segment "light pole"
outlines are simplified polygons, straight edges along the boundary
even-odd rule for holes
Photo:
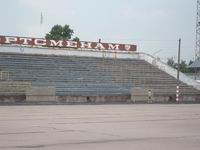
[[[179,79],[180,65],[180,57],[181,43],[181,37],[179,40],[178,53],[178,60],[177,73],[177,80],[176,93],[176,102],[179,102],[179,98],[180,92],[179,83],[180,85]]]

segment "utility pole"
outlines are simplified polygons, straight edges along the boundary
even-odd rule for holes
[[[200,0],[197,0],[197,7],[196,22],[196,40],[195,55],[195,60],[196,60],[200,58]]]
[[[176,102],[180,101],[179,100],[180,90],[179,84],[180,84],[179,80],[180,66],[180,57],[181,43],[181,37],[179,40],[178,53],[178,60],[177,73],[177,80],[176,93]]]

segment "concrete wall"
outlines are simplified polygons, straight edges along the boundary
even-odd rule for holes
[[[135,88],[137,89],[132,89],[131,94],[131,101],[135,103],[136,102],[150,102],[154,101],[153,92],[153,90],[149,89]],[[149,90],[151,90],[151,97],[150,95],[151,99],[149,99],[149,95],[148,94]]]
[[[126,96],[57,96],[57,102],[72,103],[125,103],[130,102],[130,96],[128,95],[124,95]]]
[[[54,101],[55,103],[56,99],[56,92],[55,87],[50,87],[50,86],[48,87],[33,87],[29,90],[26,91],[26,101],[29,102],[45,101]]]
[[[12,103],[21,102],[25,102],[26,98],[26,96],[24,95],[0,95],[0,103]]]
[[[130,95],[124,96],[93,96],[89,97],[81,96],[53,96],[49,97],[44,95],[42,96],[30,96],[29,94],[29,98],[30,99],[26,100],[27,96],[25,95],[0,95],[0,103],[11,103],[15,104],[20,103],[27,103],[28,105],[29,101],[31,104],[43,104],[44,101],[46,105],[47,104],[91,104],[95,104],[114,103],[134,103],[133,99],[132,101]],[[155,95],[152,100],[152,103],[166,103],[170,102],[175,103],[175,96],[174,94],[171,98],[168,96],[161,96]],[[185,95],[180,97],[180,103],[200,103],[200,98],[197,94],[196,96],[192,95]],[[144,100],[141,95],[140,100],[136,99],[135,103],[148,103],[148,100],[146,99]]]

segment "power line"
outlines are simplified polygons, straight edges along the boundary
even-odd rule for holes
[[[141,39],[127,38],[100,38],[103,40],[118,40],[131,41],[146,42],[176,42],[179,40],[175,39],[177,40],[171,39]]]

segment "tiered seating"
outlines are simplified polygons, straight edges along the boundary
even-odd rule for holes
[[[55,86],[57,95],[97,96],[100,95],[125,95],[130,94],[131,89],[135,87],[145,88],[149,88],[154,90],[157,95],[164,95],[175,94],[176,89],[176,79],[148,63],[142,60],[134,59],[113,59],[103,58],[85,57],[65,56],[31,55],[12,54],[4,53],[0,53],[0,68],[3,70],[8,70],[10,73],[10,80],[17,81],[26,82],[30,82],[34,86]],[[181,82],[181,91],[184,91],[184,94],[199,94],[199,92],[193,88]]]

